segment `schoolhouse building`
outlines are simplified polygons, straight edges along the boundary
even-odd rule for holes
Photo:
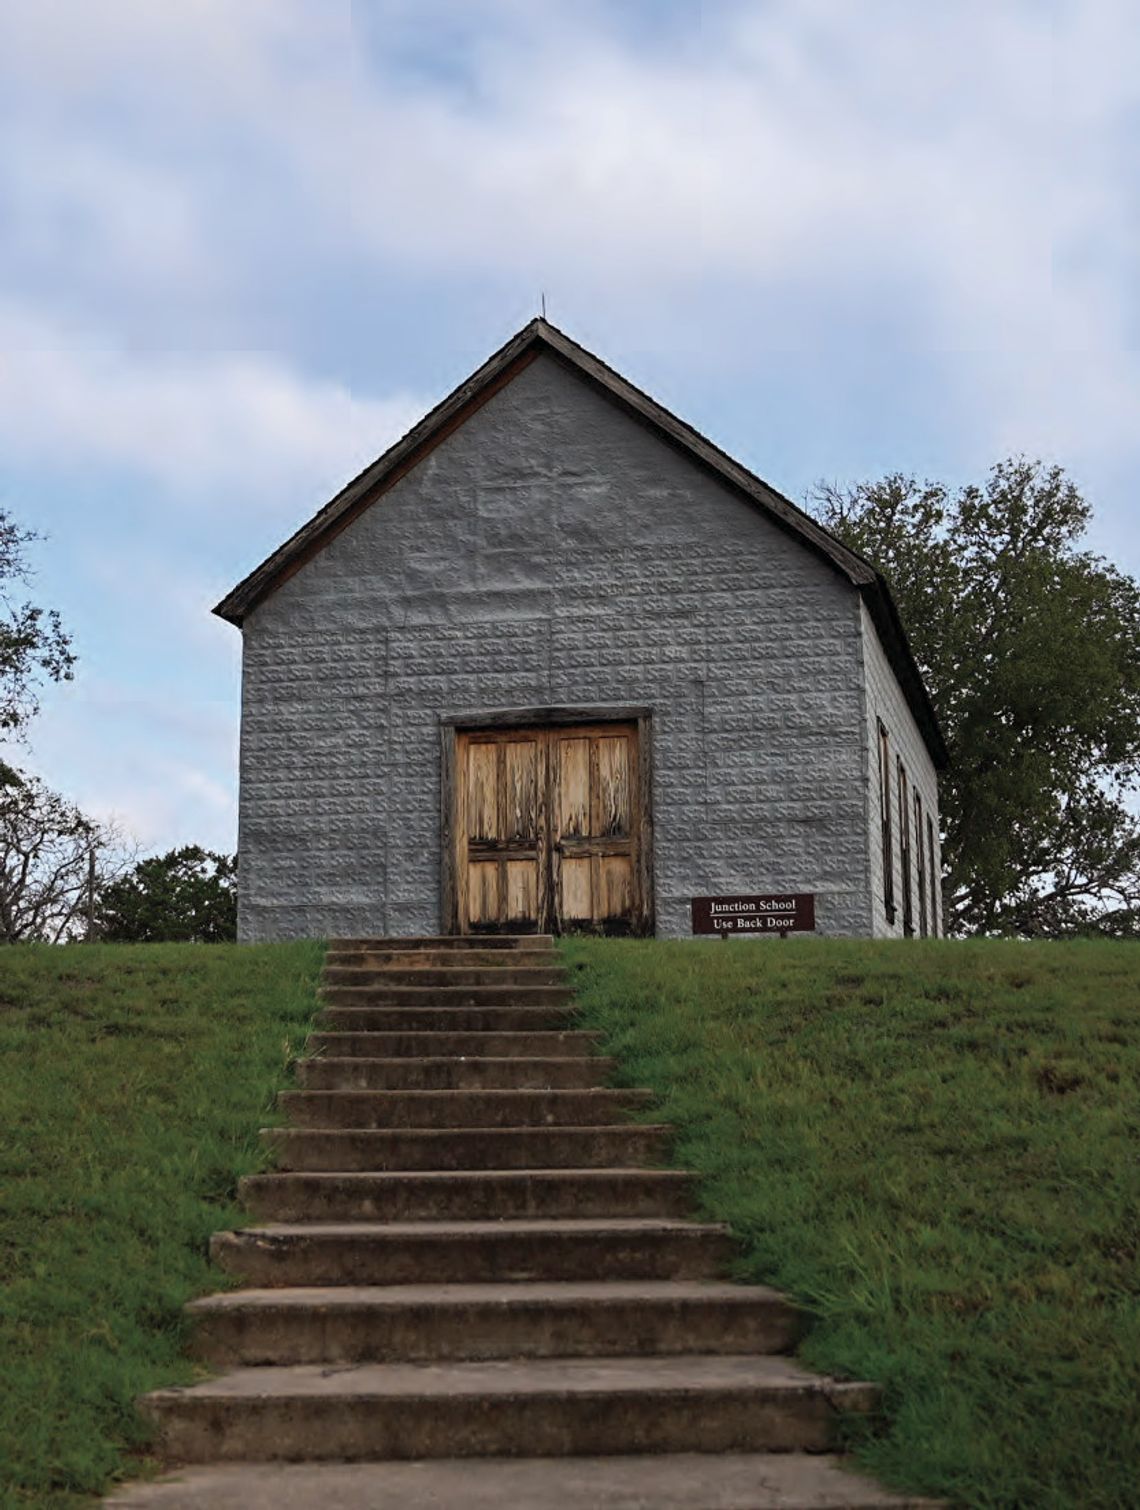
[[[938,775],[947,751],[884,579],[804,512],[545,320],[535,319],[248,576],[214,610],[243,631],[238,930],[243,939],[590,929],[674,937],[691,933],[695,898],[796,894],[810,896],[818,933],[875,937],[940,932]]]

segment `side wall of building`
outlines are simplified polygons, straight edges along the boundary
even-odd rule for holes
[[[816,893],[819,928],[825,933],[869,934],[862,631],[855,589],[799,542],[546,354],[537,359],[255,610],[245,622],[240,829],[240,937],[432,933],[440,927],[440,718],[477,709],[603,704],[650,705],[653,711],[655,899],[659,935],[689,932],[688,898],[708,892],[809,890]]]
[[[899,760],[905,769],[909,791],[908,807],[911,825],[910,891],[913,932],[919,934],[921,913],[918,883],[918,860],[923,855],[928,933],[942,933],[940,885],[941,867],[937,772],[914,717],[904,697],[866,606],[860,602],[866,697],[865,787],[867,806],[869,872],[873,911],[873,932],[875,937],[901,937],[905,931],[904,883],[899,800]],[[894,907],[892,918],[887,910],[880,793],[880,721],[888,736],[888,774]],[[921,797],[924,831],[921,844],[915,830],[915,792]],[[933,872],[925,829],[928,816],[933,840]],[[931,905],[931,875],[935,877],[933,909]]]

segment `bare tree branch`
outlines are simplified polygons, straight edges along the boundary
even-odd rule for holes
[[[56,943],[79,936],[79,921],[91,882],[91,859],[94,855],[97,887],[119,876],[127,860],[121,836],[113,825],[97,823],[34,777],[18,774],[16,780],[0,790],[0,942],[42,941]]]

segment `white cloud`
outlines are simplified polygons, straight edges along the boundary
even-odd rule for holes
[[[141,854],[155,853],[192,842],[222,852],[232,852],[236,847],[237,818],[236,777],[224,782],[183,761],[145,754],[125,771],[119,766],[102,771],[73,787],[69,794],[90,817],[113,826]]]
[[[282,496],[291,501],[328,493],[399,437],[430,405],[402,394],[388,399],[360,398],[338,383],[302,378],[279,359],[255,353],[171,356],[98,349],[83,332],[78,334],[14,308],[0,306],[0,443],[8,460],[42,459],[63,470],[95,464],[137,473],[177,494],[192,495],[198,507],[280,507]]]
[[[715,341],[731,349],[735,327],[756,336],[748,306],[763,303],[769,343],[828,349],[838,334],[828,323],[836,295],[902,309],[906,344],[930,351],[961,398],[961,418],[990,450],[1023,447],[1082,461],[1137,449],[1134,417],[1140,398],[1132,261],[1140,228],[1129,149],[1140,92],[1140,42],[1129,7],[1115,0],[1056,5],[967,3],[948,8],[796,1],[713,9],[705,46],[670,53],[636,48],[609,36],[588,6],[582,23],[519,36],[477,56],[476,109],[454,91],[402,93],[391,83],[345,96],[338,113],[301,108],[283,126],[281,139],[332,215],[352,173],[354,228],[392,258],[425,261],[444,272],[457,254],[580,288],[584,279],[614,306],[656,290],[655,317],[667,343],[677,304],[705,311]],[[415,205],[414,215],[392,215],[391,205]]]
[[[132,156],[129,142],[117,146],[56,136],[32,141],[7,156],[3,178],[10,227],[6,250],[10,260],[81,274],[88,281],[101,272],[130,282],[137,294],[152,280],[165,290],[173,284],[215,294],[221,285],[221,268],[206,243],[194,184]]]
[[[1140,97],[1140,44],[1125,0],[1094,0],[918,7],[903,1],[782,0],[702,6],[699,24],[635,35],[613,5],[403,0],[332,6],[312,0],[184,0],[157,7],[134,0],[50,0],[8,20],[12,78],[38,75],[47,101],[26,106],[48,143],[74,148],[77,125],[105,138],[119,116],[151,125],[126,143],[83,147],[83,169],[46,174],[44,224],[70,202],[94,223],[100,256],[120,263],[125,288],[144,277],[176,287],[190,268],[252,288],[281,244],[298,241],[316,258],[380,257],[378,276],[475,274],[553,290],[556,309],[608,310],[658,326],[679,305],[703,311],[714,342],[756,341],[748,306],[763,306],[769,344],[828,348],[834,295],[900,305],[909,342],[933,351],[967,398],[967,416],[994,443],[1131,449],[1140,365],[1123,334],[1135,318],[1130,269],[1137,239],[1136,203],[1126,194],[1132,114]],[[386,410],[326,383],[305,394],[263,358],[225,357],[207,376],[217,402],[191,398],[185,427],[175,420],[194,378],[169,362],[141,375],[155,422],[145,464],[230,472],[249,423],[254,456],[289,432],[302,469],[353,455],[353,435],[396,428]],[[131,204],[153,206],[157,240],[142,275]],[[258,170],[281,191],[244,220],[240,188]],[[109,450],[139,449],[115,422],[97,427]],[[120,368],[90,370],[86,381],[131,390]],[[32,386],[54,390],[56,373],[42,362]],[[219,258],[222,206],[236,233]],[[78,428],[74,405],[45,419]],[[58,37],[73,39],[57,71]]]
[[[192,842],[227,851],[236,847],[237,729],[233,707],[197,692],[187,693],[176,684],[151,690],[127,687],[96,672],[81,677],[74,686],[51,692],[24,745],[9,742],[2,753],[13,765],[33,770],[94,818],[114,822],[144,853]]]
[[[1128,257],[1121,257],[1107,301],[1070,265],[1074,248],[1118,243],[1136,209],[1120,193],[1140,75],[1140,47],[1126,0],[964,1],[950,9],[881,0],[856,8],[836,0],[783,0],[703,6],[699,27],[653,26],[634,39],[615,5],[507,0],[377,0],[352,6],[301,0],[46,0],[8,15],[6,43],[12,86],[38,74],[43,100],[25,102],[35,131],[74,150],[80,133],[115,134],[115,121],[146,122],[126,140],[86,151],[86,170],[44,174],[45,212],[69,200],[106,221],[97,242],[136,280],[139,242],[131,233],[131,201],[156,207],[157,239],[150,275],[172,279],[219,234],[218,204],[234,207],[258,168],[282,187],[280,221],[269,203],[256,245],[226,245],[231,279],[258,279],[285,236],[328,254],[337,243],[418,273],[483,272],[591,292],[615,305],[651,286],[666,301],[683,292],[714,305],[719,280],[746,294],[790,287],[806,343],[826,344],[830,331],[810,321],[820,291],[838,284],[918,296],[914,341],[956,354],[1087,350],[1118,342]],[[408,74],[408,53],[429,54],[446,54]]]
[[[58,0],[23,11],[8,45],[13,72],[46,67],[62,32],[73,37],[63,66],[68,88],[87,102],[84,122],[108,129],[89,105],[101,79],[123,110],[144,112],[161,149],[179,149],[162,164],[196,184],[203,201],[225,176],[219,152],[254,142],[320,213],[293,234],[345,235],[416,267],[572,272],[584,262],[620,282],[734,275],[757,281],[812,266],[875,265],[985,279],[980,233],[1017,248],[1088,185],[1089,152],[1072,154],[1069,127],[1104,124],[1137,90],[1121,55],[1136,57],[1122,4],[1088,0],[1079,7],[969,1],[947,10],[883,0],[856,9],[826,0],[704,6],[697,38],[659,47],[615,30],[612,6],[481,3],[443,3],[411,3],[327,6],[312,0],[185,0],[165,6]],[[408,35],[440,47],[467,21],[463,56],[443,58],[436,73],[406,73]],[[1087,77],[1055,82],[1081,67],[1098,70],[1094,91]],[[153,144],[145,137],[129,144],[145,160]],[[973,255],[961,259],[963,230],[973,241]],[[110,192],[106,214],[120,213]]]

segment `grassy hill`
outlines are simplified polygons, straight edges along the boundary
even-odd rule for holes
[[[803,1350],[810,1363],[885,1383],[884,1422],[857,1447],[866,1465],[894,1483],[977,1506],[1100,1507],[1134,1505],[1140,1327],[1137,1305],[1140,1119],[1140,951],[1134,945],[872,944],[795,939],[782,943],[569,941],[586,1021],[603,1029],[629,1083],[657,1087],[662,1116],[680,1129],[676,1161],[703,1172],[705,1211],[731,1222],[742,1239],[741,1275],[776,1282],[796,1294],[819,1318]],[[279,946],[110,946],[3,950],[0,967],[0,1505],[72,1506],[136,1462],[142,1439],[131,1401],[151,1386],[188,1380],[180,1305],[219,1284],[205,1257],[209,1233],[239,1218],[231,1202],[237,1176],[261,1164],[257,1135],[312,1012],[320,945]]]
[[[570,941],[586,1025],[602,1029],[628,1083],[653,1086],[661,1100],[650,1116],[680,1129],[675,1161],[704,1174],[704,1211],[731,1223],[742,1240],[741,1276],[781,1284],[817,1316],[802,1355],[819,1368],[879,1380],[886,1388],[884,1422],[857,1445],[863,1464],[891,1483],[975,1506],[1032,1506],[1036,1510],[1135,1506],[1140,1448],[1140,945],[922,941],[877,943],[795,939],[762,943]]]
[[[100,1488],[122,1469],[141,1437],[132,1399],[147,1388],[188,1380],[180,1308],[187,1297],[219,1287],[205,1257],[208,1236],[238,1217],[231,1199],[237,1177],[259,1165],[257,1133],[312,1014],[321,947],[299,944],[254,947],[171,945],[8,948],[0,957],[0,1505],[65,1506]]]

